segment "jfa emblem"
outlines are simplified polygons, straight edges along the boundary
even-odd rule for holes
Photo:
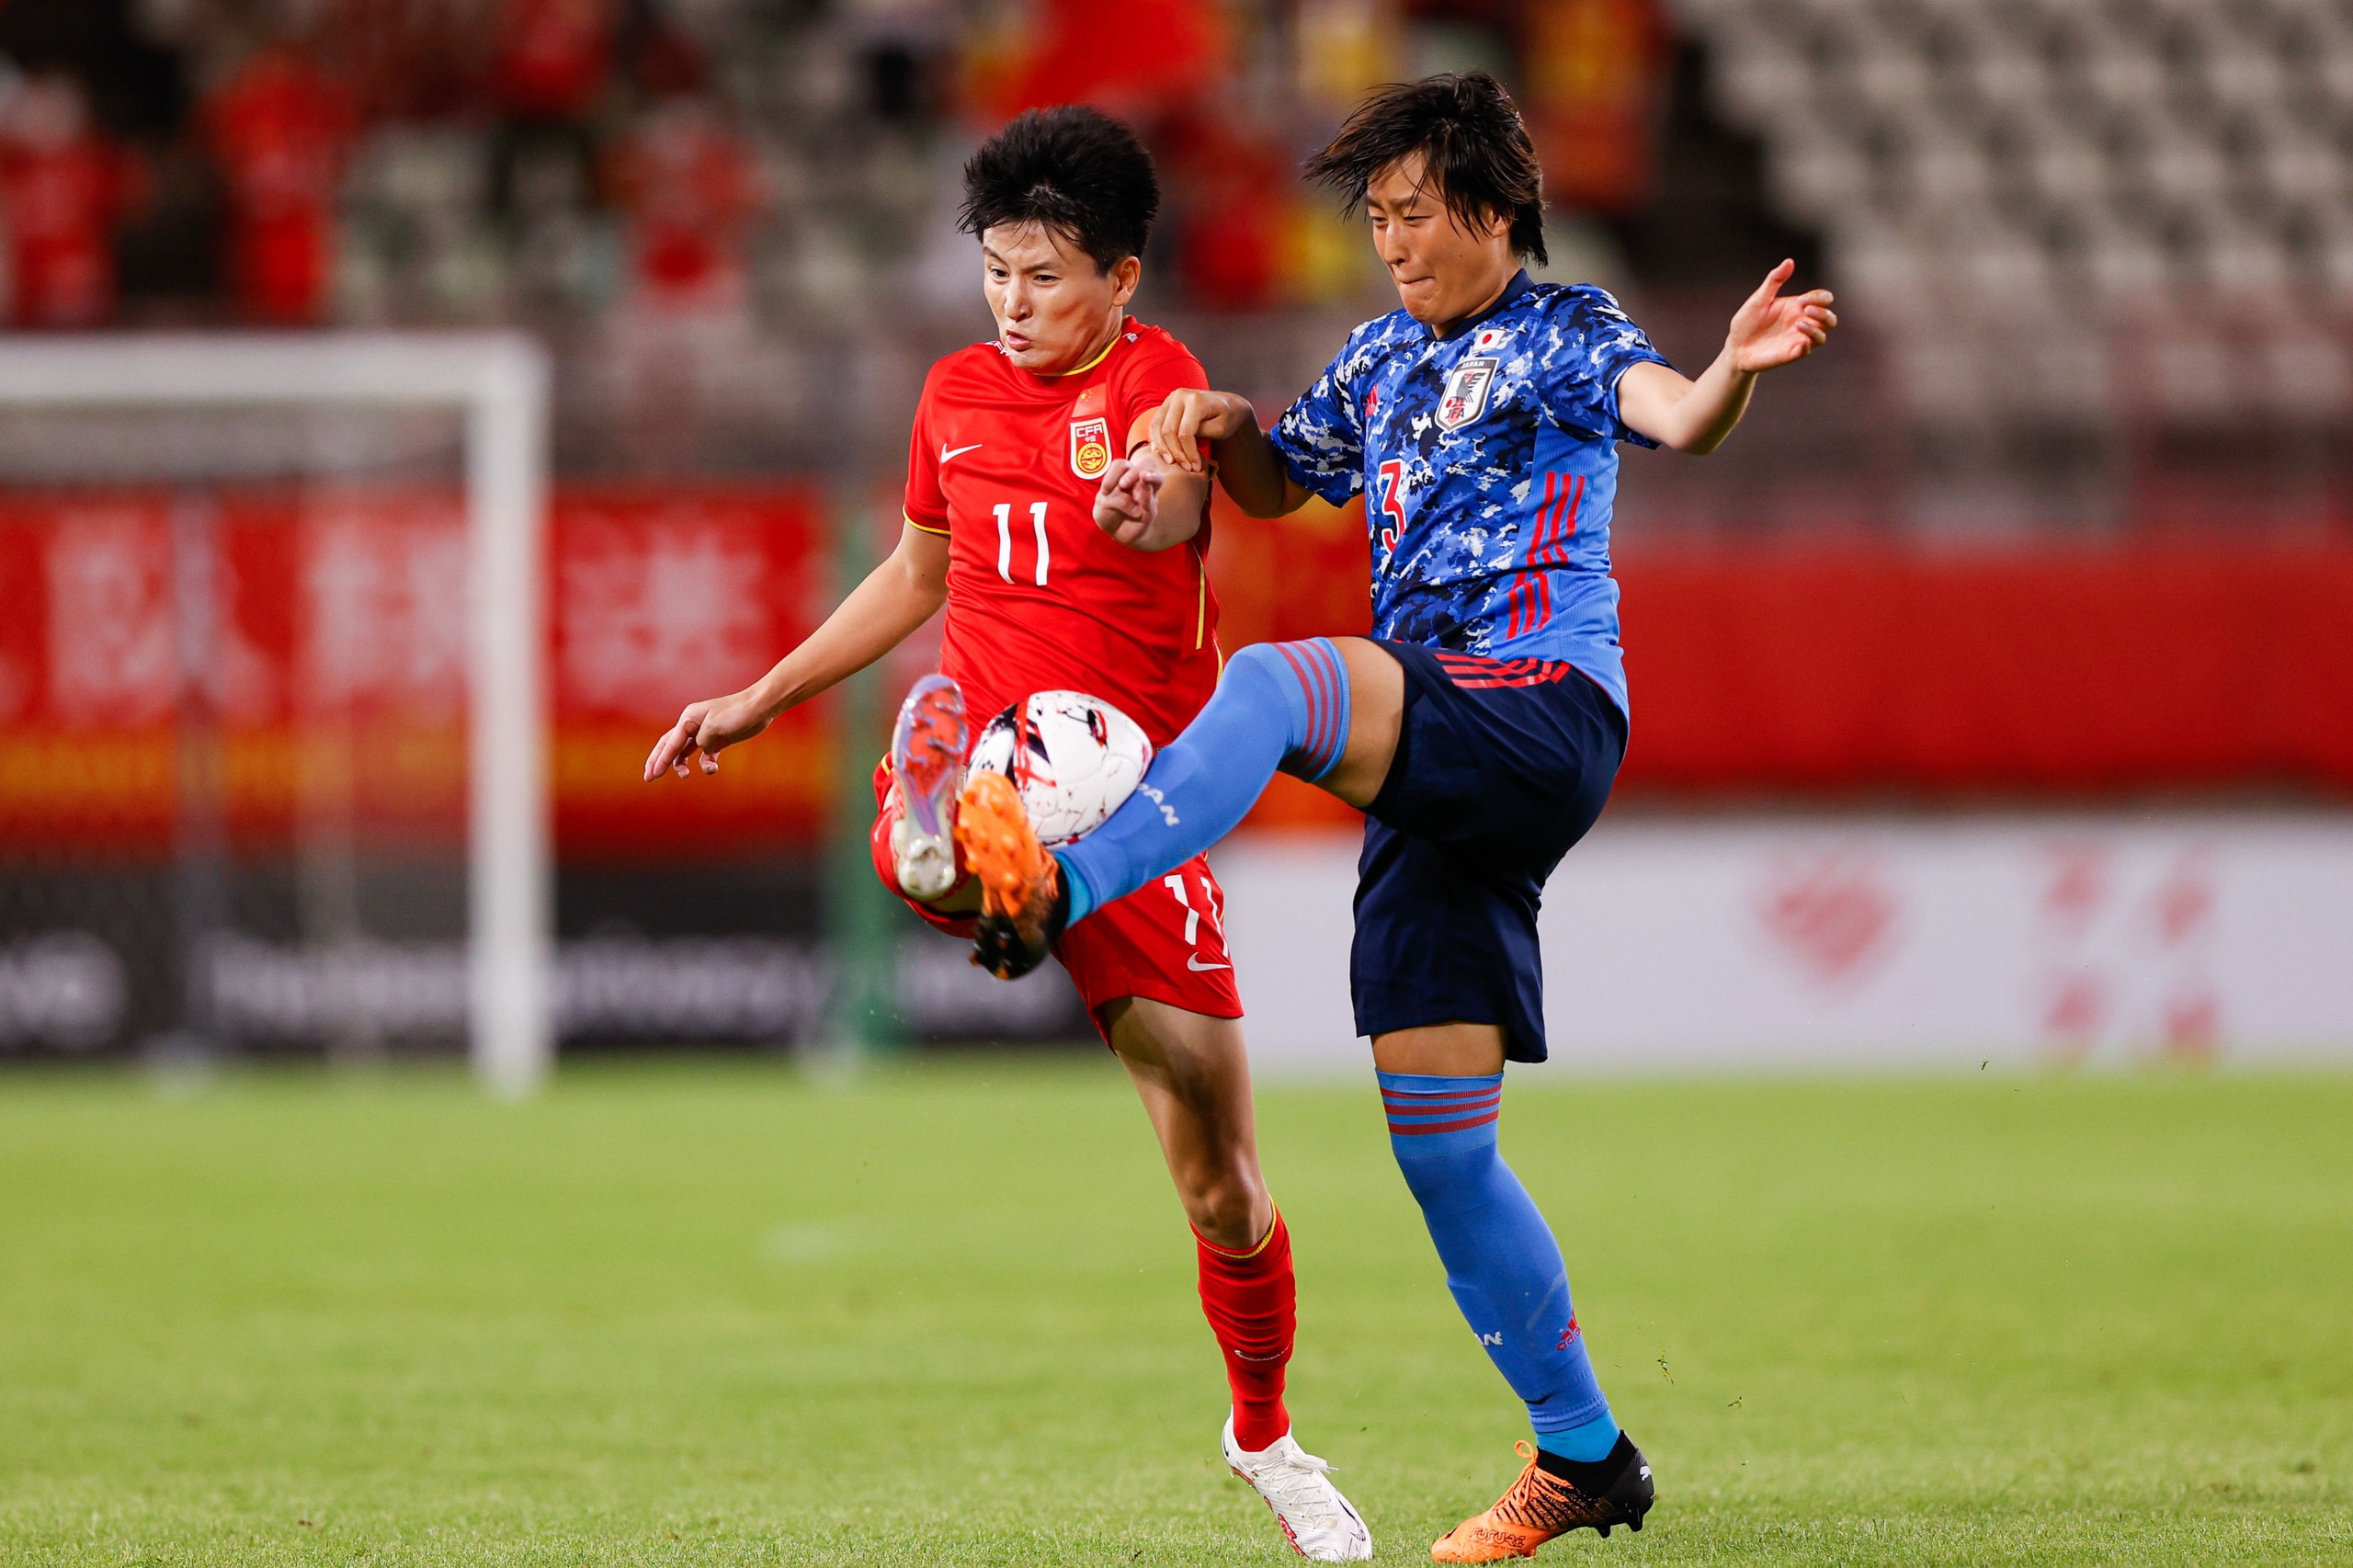
[[[1438,408],[1438,422],[1442,430],[1453,430],[1476,420],[1485,410],[1500,362],[1494,357],[1474,357],[1463,358],[1449,375]]]
[[[1104,416],[1074,421],[1070,426],[1071,464],[1074,473],[1085,480],[1098,480],[1107,469],[1110,459],[1108,421]]]

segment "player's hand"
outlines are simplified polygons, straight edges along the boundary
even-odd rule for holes
[[[1158,517],[1159,492],[1165,476],[1162,462],[1150,449],[1143,449],[1129,458],[1113,460],[1101,481],[1093,513],[1097,526],[1119,543],[1133,547],[1143,542]]]
[[[744,692],[688,704],[677,722],[660,738],[646,761],[643,778],[650,782],[667,770],[681,778],[690,777],[689,762],[698,762],[703,774],[718,772],[718,754],[725,747],[756,736],[767,728],[775,716]]]
[[[1197,389],[1182,389],[1170,395],[1154,415],[1150,433],[1152,453],[1169,468],[1190,473],[1205,473],[1209,466],[1199,442],[1230,438],[1256,424],[1256,410],[1247,399],[1233,393]]]
[[[1834,297],[1828,290],[1816,290],[1792,298],[1779,298],[1779,291],[1794,273],[1794,261],[1783,260],[1733,315],[1726,343],[1734,372],[1754,374],[1794,363],[1823,345],[1838,321],[1831,308]]]

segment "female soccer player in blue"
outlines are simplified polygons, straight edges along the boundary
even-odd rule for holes
[[[1106,473],[1096,517],[1116,538],[1157,548],[1192,522],[1156,506],[1164,474],[1204,472],[1214,441],[1218,480],[1245,512],[1265,517],[1365,493],[1373,541],[1373,637],[1249,646],[1232,659],[1212,699],[1102,829],[1049,856],[1030,834],[1011,785],[982,773],[967,787],[958,831],[984,890],[980,957],[1001,975],[1027,971],[1060,930],[1206,849],[1236,825],[1277,770],[1310,779],[1367,813],[1351,976],[1358,1032],[1370,1036],[1394,1150],[1471,1328],[1529,1411],[1537,1443],[1503,1498],[1435,1543],[1438,1562],[1491,1562],[1581,1527],[1640,1526],[1654,1496],[1648,1464],[1612,1418],[1587,1355],[1554,1235],[1496,1146],[1503,1065],[1546,1059],[1536,912],[1547,876],[1601,812],[1626,745],[1628,708],[1608,541],[1620,440],[1711,452],[1740,421],[1759,374],[1806,357],[1836,324],[1826,290],[1781,298],[1793,264],[1778,267],[1733,316],[1722,354],[1694,381],[1676,373],[1603,290],[1530,282],[1520,258],[1544,260],[1540,169],[1515,107],[1492,78],[1473,74],[1383,88],[1364,104],[1308,171],[1363,207],[1404,308],[1357,329],[1318,382],[1264,433],[1247,400],[1220,392],[1179,392],[1159,412],[1151,449]]]

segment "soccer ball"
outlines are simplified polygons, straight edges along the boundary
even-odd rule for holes
[[[1140,728],[1120,710],[1100,699],[1067,689],[1038,692],[1001,711],[985,724],[972,756],[971,768],[1004,774],[1016,786],[1034,832],[1048,847],[1067,844],[1100,825],[1133,790],[1152,760],[1154,747]]]

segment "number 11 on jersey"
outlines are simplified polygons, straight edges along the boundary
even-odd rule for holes
[[[1046,527],[1047,502],[1040,500],[1029,504],[1029,507],[1036,548],[1034,585],[1042,587],[1048,585],[1050,556]],[[999,535],[997,568],[1001,579],[1009,583],[1015,581],[1012,569],[1013,536],[1011,518],[1012,504],[1001,502],[993,507]]]

